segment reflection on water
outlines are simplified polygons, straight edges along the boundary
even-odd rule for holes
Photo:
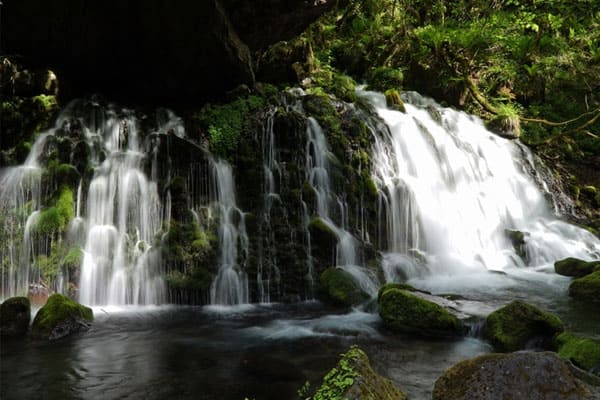
[[[343,315],[316,302],[291,305],[248,305],[236,307],[144,307],[94,308],[96,319],[89,332],[52,343],[3,340],[1,344],[1,372],[0,399],[77,399],[100,398],[155,399],[179,398],[202,399],[294,399],[298,389],[308,380],[314,388],[326,372],[336,364],[339,355],[353,344],[358,344],[367,352],[375,369],[391,379],[414,399],[429,399],[435,381],[444,370],[459,361],[492,350],[485,342],[474,338],[451,341],[420,340],[402,335],[391,335],[383,330],[378,315],[355,310]],[[485,314],[493,306],[471,300],[463,304],[474,314]],[[572,309],[566,301],[557,311]],[[599,324],[597,316],[591,323]]]

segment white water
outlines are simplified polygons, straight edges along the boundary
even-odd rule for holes
[[[143,143],[138,130],[138,122],[132,115],[118,116],[111,110],[97,110],[96,123],[92,126],[84,127],[85,136],[90,148],[99,152],[92,154],[92,159],[101,160],[100,152],[105,153],[105,160],[96,164],[93,178],[89,185],[84,219],[87,228],[79,290],[79,298],[82,303],[92,305],[117,304],[158,304],[165,300],[165,284],[161,273],[160,254],[151,244],[162,227],[162,207],[157,191],[157,182],[146,175],[143,169],[151,142]]]
[[[348,230],[347,204],[339,198],[331,188],[329,158],[333,156],[329,149],[326,138],[318,122],[314,118],[308,117],[307,122],[306,168],[305,168],[307,180],[315,191],[316,197],[316,212],[319,217],[335,235],[337,239],[336,256],[333,265],[346,271],[366,293],[374,297],[377,293],[377,280],[367,269],[359,265],[359,260],[357,246],[357,241]],[[339,225],[334,222],[330,215],[330,202],[339,208]]]
[[[484,273],[492,269],[511,273],[518,269],[549,270],[554,261],[566,257],[589,259],[600,257],[600,241],[587,231],[559,220],[546,203],[544,194],[527,171],[526,164],[533,157],[526,148],[488,132],[479,119],[439,105],[414,93],[405,94],[406,114],[387,109],[384,95],[362,91],[389,129],[381,129],[374,126],[373,175],[381,194],[381,224],[387,237],[387,253],[384,259],[386,281],[412,280],[430,288],[440,290],[463,285],[484,288],[486,281],[492,282],[498,278]],[[526,256],[523,260],[516,253],[506,233],[506,229],[526,232]],[[470,279],[464,275],[471,275],[476,278]]]
[[[237,207],[235,195],[235,188],[232,170],[230,165],[223,161],[214,161],[211,166],[213,173],[216,196],[218,204],[220,217],[219,236],[219,265],[217,275],[211,286],[211,304],[226,305],[244,304],[249,302],[248,279],[243,267],[248,254],[248,238],[246,232],[243,212]]]

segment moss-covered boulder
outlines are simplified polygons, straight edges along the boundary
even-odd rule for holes
[[[524,349],[530,341],[537,339],[551,339],[556,335],[564,331],[564,326],[561,320],[556,316],[524,302],[516,300],[490,314],[485,321],[484,332],[484,337],[492,343],[497,350],[507,352],[515,351],[520,349]]]
[[[571,277],[576,277],[578,278],[590,274],[596,270],[600,270],[600,261],[593,261],[589,262],[575,258],[570,257],[565,259],[557,261],[554,265],[555,271],[558,274]]]
[[[460,362],[444,372],[436,382],[433,391],[432,400],[452,400],[475,399],[480,400],[513,399],[544,400],[551,399],[570,399],[577,400],[597,398],[594,388],[589,387],[577,378],[571,366],[554,353],[548,352],[518,352],[507,354],[488,354]]]
[[[583,277],[574,280],[569,287],[569,295],[575,299],[585,301],[596,303],[600,303],[600,270],[596,270],[596,271]]]
[[[384,94],[386,101],[386,105],[391,109],[403,112],[406,112],[405,106],[400,96],[399,92],[395,89],[387,89]]]
[[[570,361],[575,365],[585,370],[600,369],[600,341],[588,338],[577,336],[566,331],[557,337],[558,351],[559,356]]]
[[[463,333],[463,325],[459,319],[454,315],[441,306],[432,302],[419,297],[405,290],[392,286],[388,286],[386,290],[380,292],[378,304],[379,308],[379,313],[386,327],[392,331],[410,333],[430,337],[449,337],[458,336]]]
[[[55,340],[71,334],[89,329],[90,324],[93,320],[93,311],[89,308],[78,303],[61,294],[54,294],[48,298],[47,303],[39,310],[34,319],[31,331],[32,336],[39,339]]]
[[[332,267],[325,270],[320,277],[320,284],[322,296],[324,300],[333,304],[340,306],[351,306],[361,304],[369,299],[369,295],[362,290],[355,282],[350,274],[339,268]]]
[[[341,399],[352,400],[405,400],[407,396],[389,380],[381,376],[374,371],[371,366],[368,357],[362,350],[353,345],[341,358],[337,365],[324,376],[322,385],[316,391],[313,396],[309,397],[310,400],[337,400]]]
[[[0,306],[0,336],[18,337],[25,335],[28,329],[31,318],[31,307],[29,299],[25,297],[13,297],[4,301]]]

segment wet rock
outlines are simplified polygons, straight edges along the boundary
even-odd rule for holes
[[[571,333],[565,332],[557,337],[558,351],[559,356],[570,361],[575,365],[585,370],[589,371],[598,369],[600,366],[600,340],[596,340],[588,338],[577,336]],[[600,370],[595,373],[599,374]]]
[[[574,280],[569,287],[569,296],[570,296],[578,300],[596,303],[600,303],[600,270],[596,270],[596,271],[583,277]]]
[[[390,381],[375,372],[371,366],[368,357],[362,350],[357,347],[353,346],[347,353],[343,354],[337,365],[324,376],[322,385],[318,388],[315,394],[308,399],[315,400],[319,399],[328,400],[341,399],[354,400],[364,399],[377,400],[406,400],[406,395]]]
[[[31,306],[28,298],[24,297],[13,297],[4,301],[0,306],[0,336],[18,337],[25,335],[28,329],[31,318]]]
[[[590,262],[570,257],[556,262],[554,263],[555,272],[561,275],[580,278],[584,276],[590,274],[596,270],[600,270],[600,261],[592,261]]]
[[[512,230],[506,229],[505,233],[511,242],[513,247],[515,251],[522,259],[526,260],[527,256],[525,246],[526,242],[525,239],[529,234],[529,233],[516,230]]]
[[[33,322],[31,332],[32,336],[38,339],[56,340],[74,333],[87,330],[93,320],[93,313],[91,309],[76,302],[60,294],[53,294],[48,300],[45,306],[40,309],[36,315]]]
[[[597,389],[589,386],[578,378],[571,365],[558,357],[555,353],[547,352],[534,353],[530,352],[519,352],[508,354],[488,354],[460,362],[444,372],[435,384],[432,396],[433,400],[468,400],[524,399],[533,400],[573,400],[596,399],[599,393]]]
[[[550,346],[551,340],[555,335],[564,331],[564,326],[561,320],[553,314],[543,311],[522,301],[517,300],[493,312],[487,317],[484,328],[484,337],[492,343],[497,350],[509,352],[526,348],[528,344],[535,340],[544,347]]]
[[[431,301],[422,298],[413,293],[401,289],[393,285],[386,285],[379,295],[379,313],[386,327],[392,331],[416,334],[429,337],[449,337],[458,336],[463,333],[463,324],[458,318],[443,307]]]
[[[350,274],[341,269],[332,267],[327,269],[321,274],[320,279],[321,291],[325,300],[339,306],[351,306],[361,304],[369,299],[369,295],[362,290],[360,288],[355,282]]]

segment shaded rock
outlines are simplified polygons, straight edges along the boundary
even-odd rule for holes
[[[45,306],[39,310],[34,319],[32,326],[31,333],[35,338],[42,339],[55,340],[71,334],[89,329],[90,324],[93,320],[93,313],[91,308],[82,305],[72,300],[61,294],[53,294],[48,300]]]
[[[552,339],[555,335],[564,331],[564,326],[561,320],[553,314],[543,311],[522,301],[516,300],[490,314],[485,321],[484,332],[484,337],[492,343],[497,350],[507,352],[514,351],[525,348],[532,340],[542,339],[542,344],[547,348],[547,344],[543,340]]]
[[[405,400],[407,396],[390,381],[376,373],[371,366],[368,357],[362,350],[353,345],[347,353],[343,354],[337,365],[324,376],[322,385],[318,388],[314,395],[308,399],[315,400],[336,400],[340,399],[355,400],[363,399],[376,400]]]
[[[574,299],[596,303],[600,303],[600,270],[596,270],[596,271],[583,277],[574,280],[569,287],[569,296],[573,297]]]
[[[463,326],[460,320],[454,315],[441,306],[428,300],[421,298],[416,295],[404,290],[392,286],[381,292],[379,296],[379,313],[386,327],[392,331],[410,333],[431,337],[449,337],[458,336],[463,333]]]
[[[328,301],[336,305],[343,306],[351,306],[361,304],[369,299],[369,295],[362,290],[355,282],[350,274],[343,270],[334,267],[330,267],[321,274],[320,279],[321,291],[326,301]]]
[[[593,261],[589,262],[575,258],[570,257],[556,262],[554,263],[555,272],[561,275],[573,277],[582,277],[591,273],[596,270],[600,270],[600,261]]]
[[[600,367],[600,341],[588,338],[577,336],[571,333],[565,332],[557,337],[558,351],[559,356],[569,360],[575,365],[587,371]]]
[[[514,249],[517,255],[519,255],[522,259],[526,260],[527,254],[526,255],[525,243],[526,245],[525,237],[529,235],[529,233],[516,230],[512,230],[506,229],[505,233],[511,242]]]
[[[13,297],[4,301],[0,306],[0,336],[9,336],[13,337],[24,336],[28,329],[31,318],[31,306],[28,298],[24,297]]]
[[[432,400],[465,400],[470,399],[485,400],[508,399],[548,400],[570,400],[595,399],[598,394],[597,389],[588,386],[576,377],[572,367],[554,353],[548,352],[535,353],[531,352],[519,352],[508,354],[488,354],[460,362],[444,372],[440,378],[436,381],[433,392]]]

